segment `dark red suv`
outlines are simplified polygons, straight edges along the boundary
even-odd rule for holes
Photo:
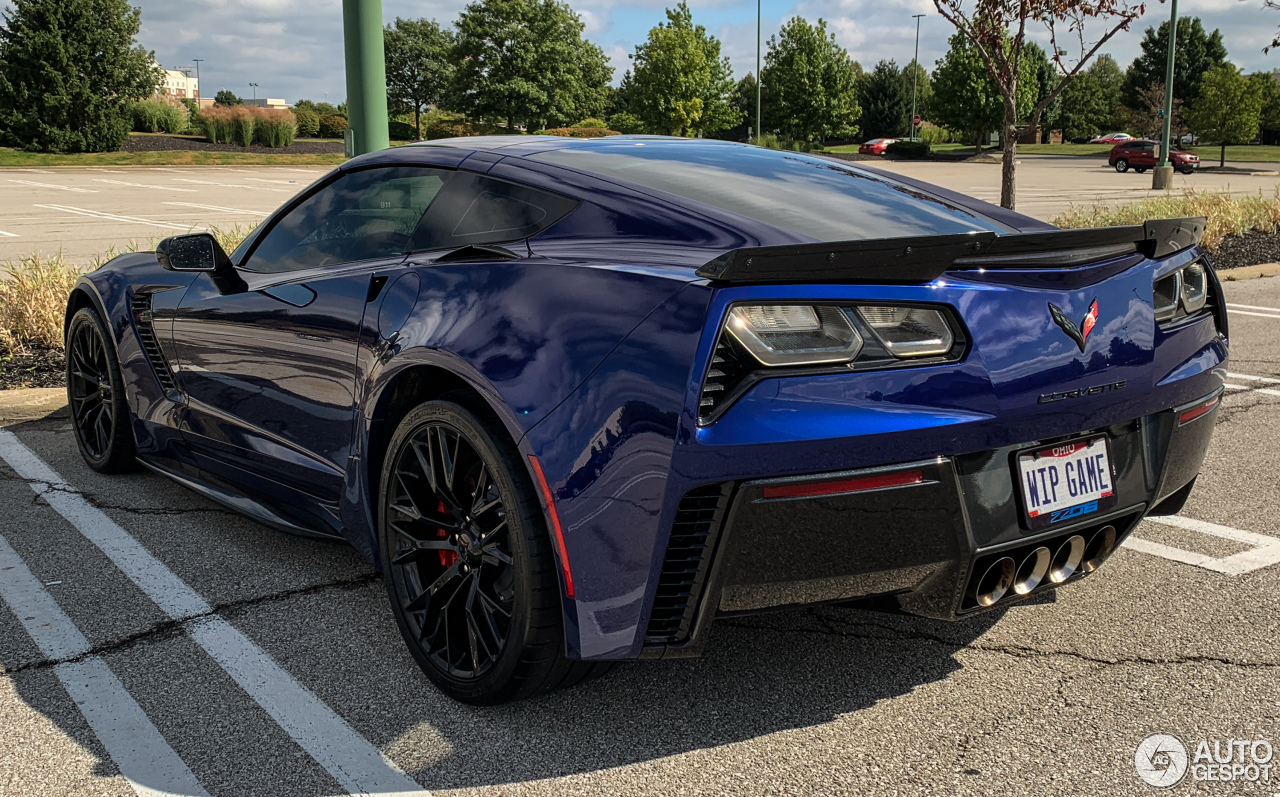
[[[1142,139],[1135,139],[1118,143],[1110,152],[1109,163],[1118,172],[1126,172],[1131,168],[1138,173],[1144,173],[1147,169],[1157,167],[1159,160],[1159,142]],[[1175,169],[1185,174],[1192,174],[1200,165],[1200,157],[1173,146],[1170,150],[1170,160]]]

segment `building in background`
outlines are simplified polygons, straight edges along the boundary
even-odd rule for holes
[[[198,81],[194,74],[194,70],[188,67],[182,67],[176,70],[164,69],[164,79],[156,93],[177,98],[183,98],[200,99]]]
[[[257,99],[249,98],[243,98],[243,104],[247,106],[258,107],[270,109],[287,109],[291,106],[283,99],[273,99],[261,98]]]

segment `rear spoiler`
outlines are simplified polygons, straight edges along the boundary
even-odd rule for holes
[[[1199,244],[1207,223],[1204,217],[1185,218],[1152,220],[1140,225],[1000,235],[988,232],[744,248],[733,250],[710,261],[695,272],[701,277],[730,284],[810,282],[928,283],[952,269],[1063,268],[1138,252],[1149,258],[1161,258]]]

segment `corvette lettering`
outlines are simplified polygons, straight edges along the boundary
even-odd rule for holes
[[[1124,389],[1127,381],[1119,381],[1070,391],[1043,394],[1039,395],[1037,404],[1045,404],[1070,399],[1075,399],[1089,396],[1093,396],[1108,392],[1112,392]]]

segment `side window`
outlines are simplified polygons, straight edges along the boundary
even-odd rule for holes
[[[453,172],[432,168],[394,167],[363,170],[345,175],[321,189],[280,219],[266,234],[243,265],[246,270],[264,273],[278,273],[398,255],[405,252],[415,229]]]
[[[547,228],[576,208],[576,200],[503,180],[467,172],[458,172],[438,201],[432,204],[415,233],[410,247],[411,251],[426,251],[480,244],[517,241],[531,236]]]

